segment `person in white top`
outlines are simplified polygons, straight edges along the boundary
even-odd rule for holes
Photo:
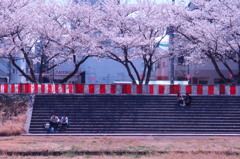
[[[59,118],[54,114],[53,113],[50,119],[50,130],[53,126],[54,129],[57,129],[58,128]]]
[[[62,127],[66,129],[68,125],[68,116],[67,118],[66,114],[62,114],[64,115],[61,117],[60,123],[62,126]]]

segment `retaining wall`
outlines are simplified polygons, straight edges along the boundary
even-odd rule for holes
[[[188,93],[194,95],[240,95],[240,86],[216,85],[210,85],[206,86],[202,85],[149,85],[132,85],[128,84],[120,85],[107,85],[103,84],[99,85],[89,84],[91,85],[75,84],[31,84],[25,83],[27,84],[0,84],[0,93],[6,93],[10,94],[19,93],[23,93],[46,94],[118,94],[116,95],[123,94],[146,94],[159,95],[157,94],[164,95],[177,94],[179,91],[182,94]]]

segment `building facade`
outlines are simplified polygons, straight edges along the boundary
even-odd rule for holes
[[[203,64],[196,64],[184,65],[184,63],[182,63],[181,59],[175,57],[174,62],[174,80],[179,81],[188,81],[188,84],[195,85],[199,85],[197,84],[203,85],[207,85],[222,84],[224,83],[219,76],[216,71],[212,63],[210,62]],[[164,59],[159,60],[158,65],[156,69],[156,80],[170,80],[170,73],[171,63],[169,59],[168,58],[164,58]],[[231,81],[231,75],[228,71],[222,64],[218,63],[220,69],[226,78],[230,81]],[[228,63],[229,63],[231,68],[235,68],[233,72],[237,72],[237,64],[234,63],[229,61]]]

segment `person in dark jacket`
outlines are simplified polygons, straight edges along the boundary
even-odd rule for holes
[[[190,106],[192,101],[192,97],[188,94],[186,94],[185,101],[186,106]]]
[[[181,94],[179,92],[177,95],[177,102],[178,106],[185,106],[185,100]]]

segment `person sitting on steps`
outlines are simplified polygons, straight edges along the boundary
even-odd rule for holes
[[[178,106],[185,106],[185,101],[183,97],[179,92],[177,95],[177,102]]]
[[[61,117],[60,123],[62,128],[65,129],[66,129],[69,124],[68,121],[68,116],[67,118],[66,114],[62,114],[64,115]]]
[[[192,97],[188,94],[186,94],[185,102],[186,106],[190,106],[191,105]]]
[[[50,119],[50,131],[52,127],[54,131],[55,130],[58,128],[59,118],[53,113]]]

